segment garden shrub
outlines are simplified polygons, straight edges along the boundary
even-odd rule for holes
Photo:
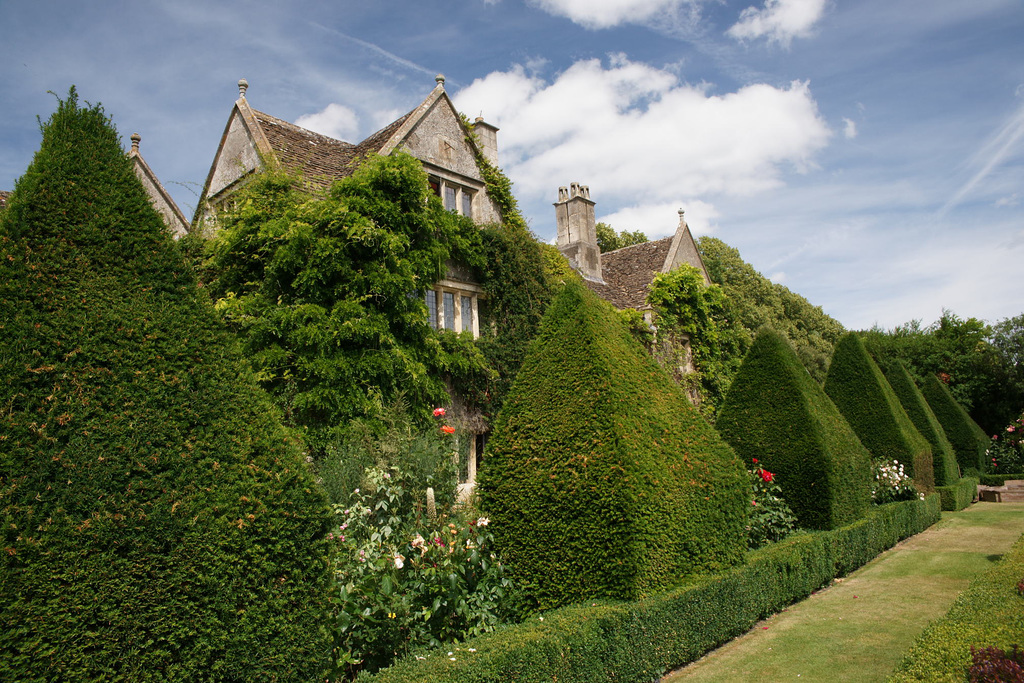
[[[980,484],[988,486],[1003,486],[1007,481],[1014,480],[1024,480],[1024,472],[1018,472],[1020,473],[998,474],[983,474],[978,477]]]
[[[773,473],[765,469],[754,459],[753,464],[756,468],[748,471],[752,495],[752,504],[746,528],[747,534],[748,548],[756,549],[773,542],[781,540],[794,531],[796,518],[782,496],[781,488],[777,484]]]
[[[922,491],[931,491],[935,486],[931,446],[927,440],[917,431],[885,377],[868,353],[860,337],[852,332],[842,338],[836,346],[823,387],[875,460],[886,461],[898,460]]]
[[[1004,473],[1008,474],[1024,472],[1024,413],[1021,416],[1013,420],[998,433],[993,435],[986,453],[987,468],[994,473]]]
[[[496,545],[519,590],[542,609],[595,597],[634,598],[679,580],[684,575],[720,569],[739,562],[745,547],[744,526],[750,501],[745,472],[731,448],[704,422],[679,387],[633,339],[615,311],[579,283],[567,283],[546,315],[496,423],[478,478],[481,509],[494,521]]]
[[[880,366],[885,376],[908,416],[921,435],[925,437],[932,449],[934,480],[936,486],[954,485],[959,477],[955,453],[941,425],[911,375],[902,361],[896,360]]]
[[[936,492],[940,495],[942,511],[958,511],[964,509],[972,503],[977,496],[977,488],[979,483],[979,479],[975,477],[963,477],[954,485],[940,487],[936,487]]]
[[[967,680],[972,661],[972,649],[995,647],[1005,651],[1024,644],[1024,596],[1017,587],[1024,574],[1024,538],[1022,536],[995,566],[973,581],[965,591],[960,594],[947,614],[929,625],[919,637],[895,670],[889,683],[906,683],[914,681],[942,682],[946,681],[959,683]]]
[[[910,500],[924,495],[917,490],[912,479],[905,472],[904,466],[898,461],[894,460],[887,462],[874,459],[872,463],[872,499],[875,504],[883,504],[903,500]]]
[[[962,474],[967,474],[968,469],[985,472],[985,455],[990,440],[983,430],[979,427],[952,395],[946,385],[936,375],[928,375],[922,385],[922,392],[953,447]]]
[[[339,524],[328,537],[333,544],[337,611],[335,623],[336,676],[349,680],[359,671],[375,671],[415,648],[434,647],[491,631],[508,616],[510,582],[492,550],[493,541],[488,518],[451,513],[452,507],[426,506],[417,482],[398,467],[371,467],[366,472],[362,486],[352,491],[348,503],[334,506]]]
[[[698,658],[710,650],[749,630],[757,621],[793,603],[868,562],[884,550],[936,523],[940,515],[937,496],[874,507],[864,518],[847,527],[829,531],[795,534],[780,542],[746,554],[745,563],[712,576],[699,578],[685,585],[632,602],[593,600],[533,616],[521,624],[508,626],[458,645],[409,658],[364,680],[368,683],[503,683],[507,681],[558,681],[562,683],[648,683]]]
[[[79,107],[74,88],[42,129],[42,145],[0,217],[0,511],[4,531],[0,559],[0,679],[23,681],[310,681],[322,678],[330,664],[326,501],[308,473],[300,453],[188,269],[125,156],[116,133],[100,106]]]
[[[862,517],[870,505],[870,457],[840,413],[803,367],[787,340],[772,330],[764,329],[759,333],[733,381],[716,422],[716,428],[746,462],[758,462],[773,473],[785,499],[798,520],[798,526],[815,529],[836,528]]]

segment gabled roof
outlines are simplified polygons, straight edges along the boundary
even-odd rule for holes
[[[308,186],[326,188],[335,180],[352,174],[364,158],[373,155],[386,155],[404,144],[425,162],[444,169],[444,163],[435,159],[432,151],[412,148],[415,137],[413,131],[433,113],[439,103],[447,106],[458,129],[457,138],[477,152],[476,144],[464,129],[464,125],[444,89],[444,78],[438,75],[436,86],[420,105],[357,144],[350,143],[311,131],[250,107],[245,95],[248,85],[244,80],[239,81],[239,97],[234,105],[204,187],[196,218],[208,211],[206,201],[217,196],[250,173],[272,164],[300,174]],[[475,166],[470,173],[478,176]],[[423,141],[415,140],[422,148]]]
[[[587,287],[619,309],[631,308],[638,309],[646,307],[646,297],[651,283],[657,273],[661,272],[674,237],[667,237],[656,241],[637,244],[601,254],[601,263],[602,275],[605,285],[587,280]]]
[[[188,231],[188,223],[180,209],[154,173],[139,151],[140,136],[136,133],[131,136],[132,146],[127,156],[132,160],[135,172],[150,198],[151,203],[161,216],[174,237],[179,238],[185,236]]]
[[[631,308],[642,309],[647,307],[646,299],[650,285],[657,273],[668,272],[684,264],[692,265],[700,271],[706,284],[711,282],[692,235],[680,210],[678,228],[673,236],[650,242],[633,245],[601,254],[602,284],[587,280],[587,287],[619,309]]]

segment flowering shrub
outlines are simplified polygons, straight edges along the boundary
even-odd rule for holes
[[[334,566],[336,607],[335,638],[336,679],[349,680],[362,669],[378,670],[416,647],[431,647],[493,630],[504,614],[509,582],[492,551],[492,539],[487,518],[430,517],[416,512],[423,507],[411,498],[408,478],[397,466],[367,468],[363,487],[352,492],[350,504],[334,506],[339,526],[328,536],[335,545]]]
[[[918,492],[911,477],[905,473],[903,465],[896,460],[875,460],[872,464],[873,473],[872,488],[872,501],[877,505],[898,501],[909,500],[925,497]]]
[[[1005,427],[1001,433],[992,436],[992,441],[986,453],[986,461],[989,469],[996,473],[1017,473],[1024,472],[1024,414],[1022,416]]]
[[[781,488],[774,481],[775,475],[758,464],[758,460],[754,458],[753,463],[757,469],[748,470],[752,489],[751,511],[746,529],[748,534],[748,548],[755,549],[781,539],[793,531],[796,520],[795,516],[782,497]]]
[[[1024,652],[1015,645],[1007,652],[995,647],[977,648],[971,647],[972,664],[969,670],[969,677],[970,683],[1013,683],[1019,681],[1024,681]]]

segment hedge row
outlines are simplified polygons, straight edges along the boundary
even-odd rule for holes
[[[935,487],[931,446],[914,426],[886,378],[868,353],[860,337],[854,333],[847,333],[836,346],[823,388],[846,419],[863,444],[876,460],[899,461],[921,490],[930,491]]]
[[[580,283],[568,283],[550,307],[496,423],[479,478],[480,507],[494,522],[496,546],[532,608],[548,609],[591,598],[632,599],[663,588],[683,575],[716,572],[742,561],[746,546],[744,527],[751,498],[747,476],[737,456],[688,401],[678,384],[637,344],[615,311]]]
[[[1015,474],[983,474],[979,475],[979,483],[988,486],[1003,486],[1007,480],[1024,480],[1024,473],[1017,473]]]
[[[775,474],[786,501],[796,516],[801,527],[811,529],[832,529],[851,523],[864,515],[870,504],[870,455],[831,400],[807,372],[787,340],[773,330],[765,329],[759,333],[732,382],[716,423],[716,429],[747,463],[755,461]]]
[[[899,541],[928,527],[940,518],[938,495],[922,500],[901,502],[873,508],[863,520],[837,530],[805,533],[748,554],[744,565],[637,602],[594,602],[562,608],[469,641],[456,648],[407,659],[384,671],[358,679],[378,683],[464,683],[558,681],[563,683],[648,682],[698,658],[711,649],[749,630],[757,621],[805,597],[834,578],[856,569]]]
[[[954,486],[959,479],[955,452],[942,427],[905,365],[898,359],[881,367],[885,376],[911,421],[932,447],[934,481],[936,486]]]
[[[964,509],[973,502],[976,497],[979,480],[973,477],[966,477],[959,480],[957,484],[948,486],[936,487],[936,491],[939,495],[941,499],[941,509],[945,511],[958,511]]]
[[[960,683],[967,680],[971,659],[971,648],[997,647],[1008,651],[1012,645],[1024,646],[1024,597],[1019,588],[1024,572],[1024,536],[1022,536],[996,566],[972,582],[966,591],[962,592],[947,614],[929,626],[921,635],[896,668],[889,683],[904,683],[912,681],[942,682],[946,681]]]

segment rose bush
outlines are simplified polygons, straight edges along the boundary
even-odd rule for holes
[[[422,502],[413,499],[409,478],[396,466],[367,468],[362,487],[353,491],[349,505],[334,505],[339,524],[329,537],[335,545],[334,563],[336,613],[335,630],[335,678],[349,681],[362,669],[374,671],[417,648],[435,647],[492,630],[506,614],[510,583],[493,552],[488,518],[471,516],[470,511],[429,517]]]
[[[905,473],[903,465],[896,460],[874,460],[872,464],[873,475],[872,484],[872,501],[877,505],[898,501],[911,500],[925,497],[915,488],[912,477]]]
[[[1004,428],[1000,434],[993,435],[991,444],[986,453],[986,460],[989,470],[998,474],[1006,473],[1011,474],[1024,472],[1024,414]]]
[[[754,470],[748,470],[752,489],[751,511],[746,529],[748,533],[748,548],[755,549],[782,539],[793,531],[796,521],[795,515],[782,497],[781,487],[774,481],[775,475],[759,465],[758,460],[753,458]]]

